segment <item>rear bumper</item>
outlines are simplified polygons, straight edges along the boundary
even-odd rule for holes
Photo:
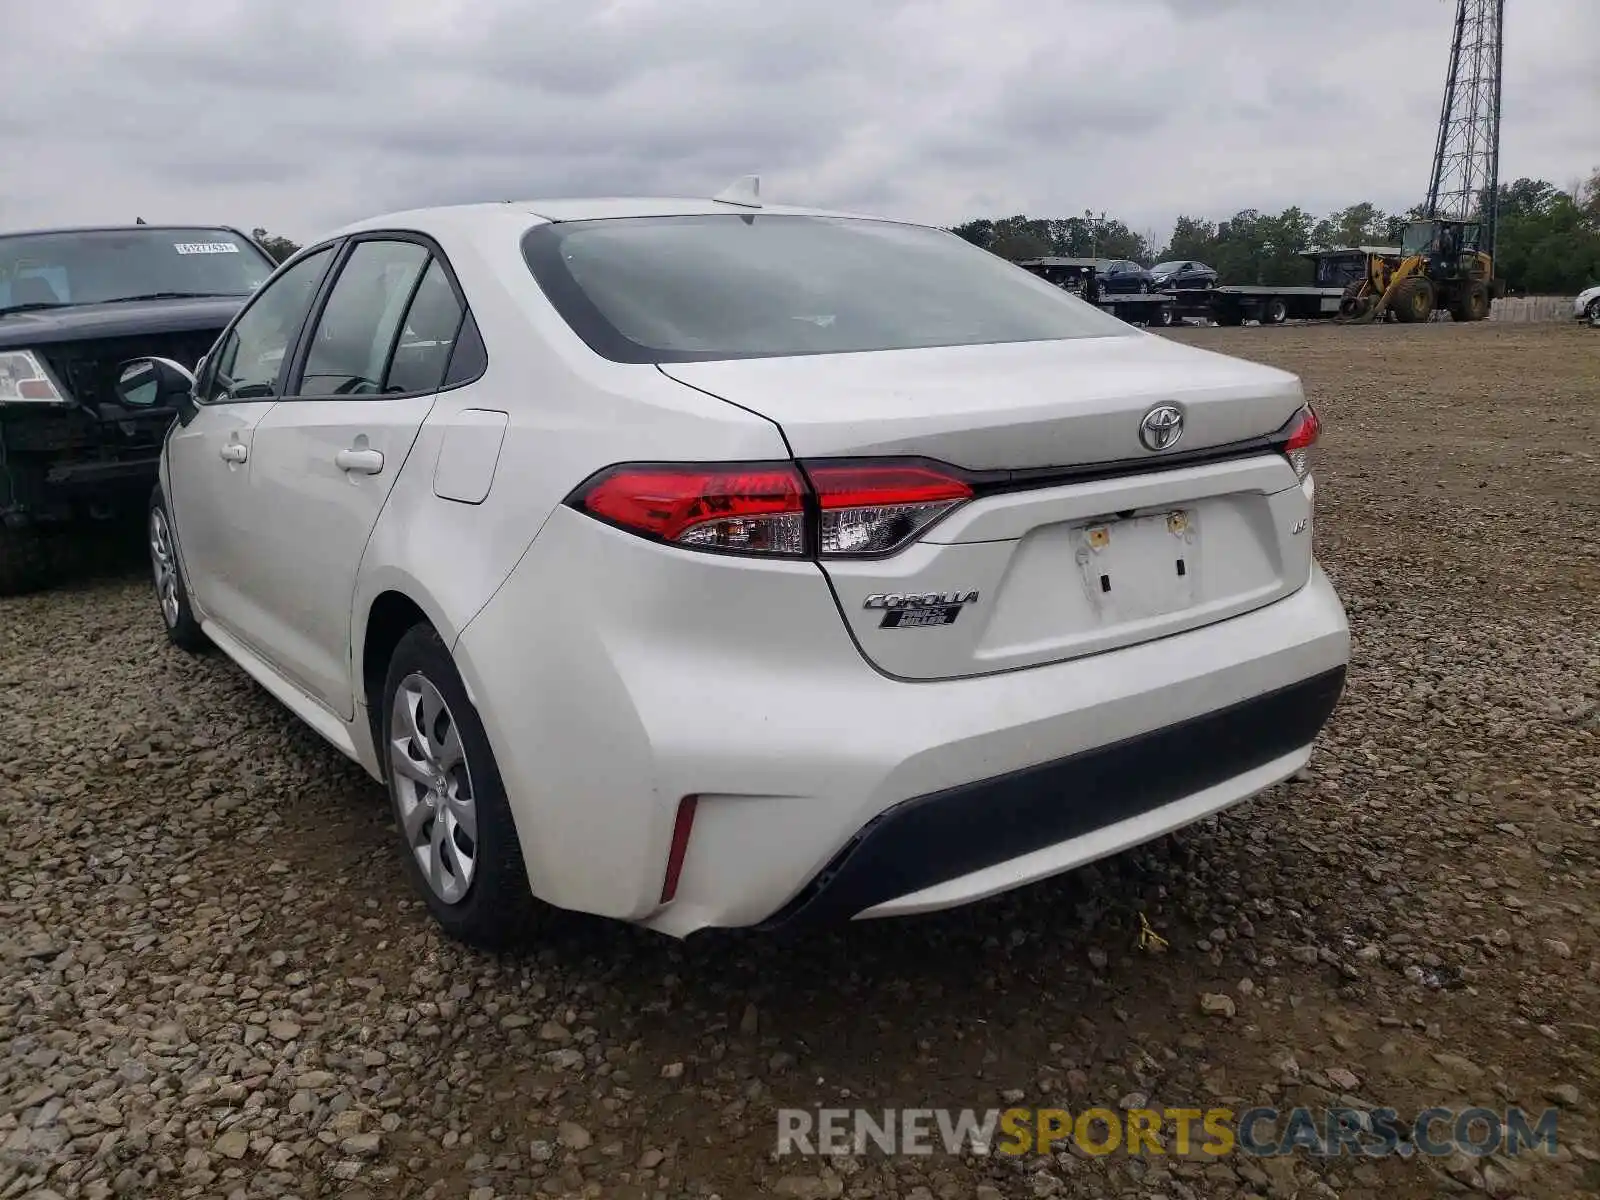
[[[648,543],[564,508],[553,513],[521,564],[458,639],[453,652],[494,747],[535,894],[557,906],[635,921],[679,937],[705,927],[747,926],[798,913],[831,865],[849,863],[883,813],[917,811],[919,798],[956,795],[915,820],[938,832],[1040,820],[1043,833],[985,835],[980,855],[943,852],[936,871],[874,880],[869,857],[849,869],[872,886],[828,901],[833,914],[883,915],[942,907],[1002,891],[1151,838],[1252,795],[1303,766],[1330,698],[1324,691],[1284,692],[1344,667],[1350,646],[1344,610],[1319,568],[1296,593],[1254,611],[1179,634],[1056,664],[938,682],[908,682],[885,677],[862,659],[817,565],[697,555]],[[1127,757],[1086,758],[1128,742],[1172,756],[1205,752],[1206,763],[1145,771],[1138,791],[1123,795],[1106,771]],[[700,798],[675,900],[660,903],[674,820],[683,796]],[[1236,750],[1224,755],[1181,726],[1278,692],[1278,698],[1195,730],[1226,731]],[[984,820],[997,788],[1015,808],[1008,820]],[[1287,697],[1299,697],[1280,727],[1260,732]],[[898,832],[920,826],[902,814],[891,822]],[[998,785],[1019,771],[1032,785]]]
[[[1344,687],[1345,667],[1340,668],[1198,717],[1065,758],[903,802],[872,820],[830,864],[765,925],[780,928],[848,918],[925,911],[997,891],[1025,880],[1033,867],[1049,875],[1176,827],[1150,817],[1197,797],[1226,798],[1229,784],[1266,769],[1271,774],[1294,769],[1332,711]],[[1222,805],[1202,803],[1202,815]]]

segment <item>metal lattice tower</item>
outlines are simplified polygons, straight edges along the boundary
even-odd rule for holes
[[[1448,75],[1441,112],[1430,185],[1425,210],[1426,215],[1459,219],[1479,218],[1485,226],[1483,247],[1493,253],[1497,217],[1502,65],[1502,40],[1505,0],[1458,0]]]

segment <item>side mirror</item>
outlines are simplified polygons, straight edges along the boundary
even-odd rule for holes
[[[196,377],[185,367],[171,359],[152,357],[132,360],[122,365],[115,388],[119,403],[127,407],[144,409],[175,408],[192,395]]]

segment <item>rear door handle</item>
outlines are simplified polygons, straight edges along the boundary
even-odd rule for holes
[[[248,448],[243,442],[230,442],[220,448],[220,456],[224,461],[235,464],[244,463],[248,457]]]
[[[335,464],[344,472],[373,475],[382,471],[384,464],[384,458],[381,452],[374,449],[366,448],[359,449],[349,448],[338,451],[335,457]]]

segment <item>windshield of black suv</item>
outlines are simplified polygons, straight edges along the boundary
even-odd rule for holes
[[[938,229],[877,220],[782,214],[713,214],[566,222],[536,226],[523,239],[524,258],[553,305],[594,352],[618,362],[650,363],[855,352],[1133,335],[1128,325],[990,253]]]
[[[169,228],[150,226],[129,229],[51,232],[0,236],[0,313],[8,309],[91,304],[154,296],[247,296],[270,275],[275,266],[254,244],[234,231],[210,228]]]

